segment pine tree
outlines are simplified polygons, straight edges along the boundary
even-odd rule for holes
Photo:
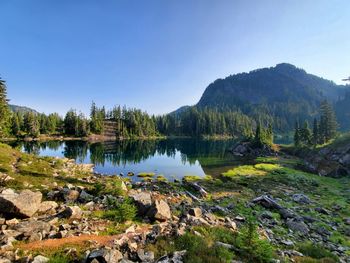
[[[335,138],[337,134],[338,123],[337,122],[335,113],[332,106],[326,100],[321,103],[320,110],[320,116],[321,114],[320,121],[320,125],[321,143],[326,143]]]
[[[19,117],[17,113],[15,113],[12,115],[11,122],[11,131],[12,135],[17,136],[18,136],[21,130]]]
[[[299,147],[301,143],[300,138],[300,128],[299,123],[300,122],[296,121],[295,126],[294,141],[294,145],[297,147]]]
[[[312,144],[312,135],[311,131],[309,127],[308,121],[305,121],[302,129],[300,129],[300,140],[303,145],[307,146],[311,146]]]
[[[9,135],[10,125],[10,120],[11,114],[8,105],[7,94],[7,90],[6,86],[5,81],[0,78],[0,139]]]
[[[319,125],[317,119],[318,118],[314,118],[313,128],[312,137],[312,142],[314,147],[316,147],[319,141]]]

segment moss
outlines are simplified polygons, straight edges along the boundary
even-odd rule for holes
[[[140,174],[139,172],[137,176],[140,177],[151,177],[155,176],[155,173],[151,172],[141,172]]]
[[[192,182],[199,181],[203,178],[202,177],[195,175],[187,175],[183,177],[183,180],[186,182]]]
[[[250,165],[242,165],[244,166],[239,166],[226,172],[222,174],[225,177],[231,177],[248,176],[261,176],[266,175],[266,172],[255,168],[254,166]]]

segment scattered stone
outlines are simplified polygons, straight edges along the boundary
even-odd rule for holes
[[[18,194],[12,189],[8,188],[1,191],[0,196],[0,213],[7,217],[11,217],[26,218],[33,216],[37,211],[41,203],[42,198],[42,194],[39,192],[33,192],[29,190],[23,190]]]
[[[311,201],[308,196],[307,196],[303,194],[294,194],[292,197],[294,202],[296,202],[300,204],[307,204],[311,203]]]
[[[188,213],[192,216],[196,217],[200,217],[202,216],[202,212],[201,208],[197,207],[195,208],[191,208]]]
[[[65,188],[64,193],[64,198],[67,203],[72,203],[77,201],[80,195],[79,191],[75,190],[71,190],[67,189],[67,191]]]
[[[54,214],[56,211],[56,207],[57,209],[58,205],[55,201],[45,201],[40,204],[40,205],[37,212],[40,214]]]

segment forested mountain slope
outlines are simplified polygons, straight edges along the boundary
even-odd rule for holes
[[[201,108],[215,108],[221,110],[227,109],[240,111],[257,120],[273,122],[276,129],[283,131],[289,130],[294,127],[295,120],[311,119],[317,115],[320,102],[325,99],[335,103],[339,97],[343,97],[349,87],[341,85],[337,85],[333,82],[316,76],[311,74],[290,64],[283,63],[270,68],[265,68],[254,70],[248,73],[242,73],[230,76],[224,79],[219,79],[215,81],[207,87],[196,107]]]

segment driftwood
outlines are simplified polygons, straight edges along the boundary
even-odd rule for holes
[[[188,185],[189,185],[194,189],[199,192],[202,197],[206,197],[208,194],[208,192],[202,187],[197,183],[188,183]]]
[[[200,202],[200,199],[198,198],[188,191],[185,191],[186,194],[195,201]]]

